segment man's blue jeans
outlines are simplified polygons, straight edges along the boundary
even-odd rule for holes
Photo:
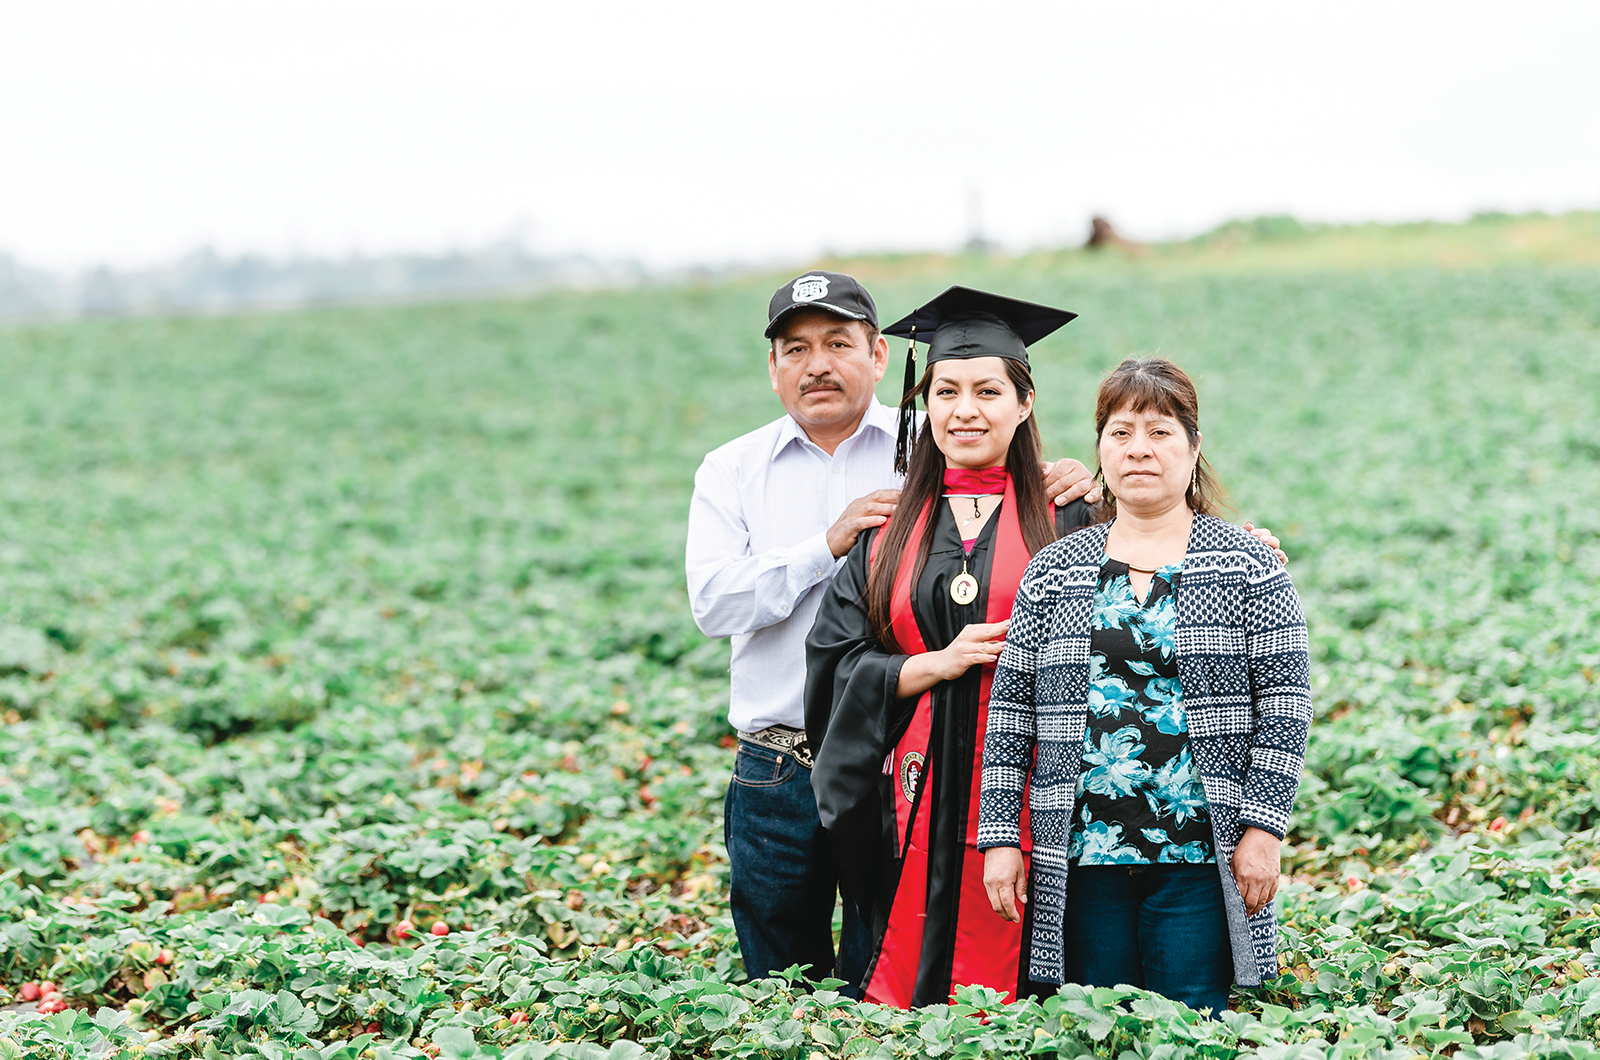
[[[1073,866],[1069,872],[1063,936],[1066,981],[1089,986],[1132,986],[1151,990],[1196,1009],[1209,1008],[1215,1017],[1225,1010],[1235,971],[1220,878],[1215,863],[1195,865]]]
[[[829,841],[820,824],[809,771],[790,756],[740,740],[734,772],[725,803],[725,841],[731,864],[731,909],[747,973],[751,979],[776,975],[792,965],[810,965],[805,975],[814,980],[836,975],[852,984],[845,992],[857,997],[870,955],[870,936],[852,901],[846,900],[838,959],[836,964],[831,925],[839,879]]]

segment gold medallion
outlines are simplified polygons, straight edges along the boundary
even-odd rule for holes
[[[979,590],[979,583],[973,576],[964,569],[962,573],[952,580],[949,591],[951,597],[957,604],[964,605],[972,603],[977,597]]]

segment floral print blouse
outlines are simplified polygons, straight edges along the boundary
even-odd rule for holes
[[[1068,854],[1077,865],[1203,863],[1215,860],[1208,804],[1192,757],[1175,653],[1177,615],[1175,599],[1183,563],[1169,565],[1154,573],[1148,595],[1142,603],[1135,597],[1125,563],[1105,559],[1091,609],[1089,712]]]

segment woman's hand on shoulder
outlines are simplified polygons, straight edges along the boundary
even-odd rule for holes
[[[985,850],[983,881],[993,910],[1005,920],[1012,922],[1020,922],[1027,899],[1027,871],[1021,851],[1015,847],[1001,846]]]

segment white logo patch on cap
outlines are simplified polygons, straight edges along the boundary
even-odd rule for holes
[[[795,281],[792,288],[792,299],[797,302],[811,302],[825,297],[828,292],[829,280],[826,276],[808,275]]]

